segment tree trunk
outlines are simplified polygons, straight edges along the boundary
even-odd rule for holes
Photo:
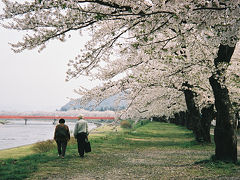
[[[188,117],[190,116],[188,111],[186,111],[186,120],[185,125],[187,129],[192,130],[193,129],[192,126],[193,126],[192,123],[191,118]]]
[[[210,134],[211,122],[213,119],[215,115],[214,110],[214,105],[212,104],[207,105],[206,107],[202,108],[201,112],[202,116],[202,124],[203,134],[203,138],[204,142],[211,143],[211,136]]]
[[[185,126],[186,120],[186,112],[182,111],[179,112],[180,118],[180,125]]]
[[[238,129],[240,129],[240,118],[239,111],[237,111],[236,114],[237,128]]]
[[[191,89],[192,86],[187,83],[189,82],[187,82],[183,83],[183,86],[188,88],[183,90],[184,91],[185,99],[187,107],[188,113],[188,122],[191,127],[192,125],[192,129],[196,139],[199,142],[203,141],[203,135],[201,123],[201,118],[199,110],[196,105],[194,99],[194,93]]]
[[[174,113],[175,121],[174,123],[177,125],[181,124],[180,123],[180,117],[178,112],[176,113]]]
[[[236,120],[234,117],[234,113],[231,102],[229,97],[228,90],[226,86],[224,86],[225,79],[223,75],[226,69],[222,68],[217,68],[220,63],[229,63],[232,55],[234,51],[235,47],[230,47],[227,45],[220,45],[218,52],[218,55],[216,59],[214,59],[214,63],[216,67],[217,69],[216,75],[212,75],[209,79],[211,86],[213,90],[215,101],[215,106],[217,111],[216,118],[216,126],[214,130],[214,140],[216,145],[215,150],[215,156],[217,160],[229,160],[235,162],[237,161],[237,148],[236,125]],[[221,78],[221,83],[219,82]]]

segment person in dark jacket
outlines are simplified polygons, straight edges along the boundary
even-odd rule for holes
[[[64,124],[65,122],[65,120],[64,119],[60,119],[59,122],[60,123],[56,126],[54,134],[54,140],[56,141],[58,150],[58,156],[62,158],[64,158],[66,150],[67,144],[67,143],[70,139],[70,134],[68,126]]]

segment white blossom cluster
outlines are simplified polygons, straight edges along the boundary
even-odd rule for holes
[[[193,86],[192,90],[196,93],[196,101],[199,107],[203,107],[206,103],[215,102],[209,82],[209,77],[220,69],[225,68],[218,80],[229,89],[231,100],[240,104],[239,80],[239,57],[232,58],[231,63],[215,67],[214,60],[217,56],[218,49],[220,44],[228,45],[232,47],[237,44],[239,37],[240,13],[240,0],[133,0],[38,0],[19,3],[8,0],[2,0],[5,4],[4,12],[1,16],[2,25],[6,28],[27,31],[22,41],[12,45],[15,52],[19,52],[37,47],[41,50],[46,47],[46,43],[54,38],[64,42],[71,31],[88,31],[92,38],[73,60],[69,60],[66,81],[83,75],[103,81],[103,85],[94,88],[90,90],[80,87],[76,92],[83,96],[83,103],[93,99],[99,102],[112,95],[124,92],[122,98],[127,99],[129,103],[128,109],[120,114],[126,117],[145,117],[169,115],[186,109],[183,91],[185,87],[181,85],[186,81]],[[240,51],[237,47],[235,51]]]

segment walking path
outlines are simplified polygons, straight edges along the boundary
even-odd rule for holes
[[[33,155],[28,159],[24,158],[16,159],[13,161],[1,161],[0,165],[5,165],[4,172],[5,178],[3,178],[0,166],[1,179],[6,180],[9,174],[13,177],[22,176],[26,176],[28,180],[42,179],[49,180],[63,180],[67,179],[72,180],[129,180],[151,180],[160,179],[162,180],[177,179],[183,180],[188,179],[209,179],[213,180],[234,179],[239,179],[240,175],[240,166],[230,163],[211,162],[210,158],[214,153],[214,143],[201,145],[195,142],[192,132],[187,130],[183,127],[179,127],[172,124],[152,122],[138,128],[130,132],[126,131],[120,132],[118,128],[114,127],[105,127],[96,129],[91,134],[90,140],[92,143],[92,152],[85,155],[85,158],[79,158],[77,151],[76,144],[69,145],[65,159],[58,158],[56,150],[51,152]],[[27,171],[23,170],[22,167],[32,167]],[[238,138],[238,154],[240,154],[239,147],[240,143]]]
[[[240,169],[236,166],[231,167],[236,169],[236,171],[228,173],[225,172],[225,167],[230,168],[221,163],[218,168],[218,164],[212,164],[209,160],[214,153],[213,144],[206,144],[203,149],[199,144],[192,145],[188,143],[194,138],[188,135],[175,127],[168,124],[156,123],[151,123],[146,126],[131,133],[126,133],[114,140],[111,136],[103,136],[101,143],[94,142],[95,147],[93,147],[94,151],[86,155],[85,159],[80,159],[75,156],[74,153],[70,154],[64,161],[70,168],[65,167],[65,173],[60,176],[52,173],[56,167],[53,170],[52,164],[41,164],[42,167],[47,175],[46,179],[57,180],[63,179],[82,180],[129,180],[127,179],[136,180],[152,180],[159,179],[163,180],[176,179],[209,179],[213,180],[226,179],[236,179],[236,177],[240,177]],[[43,171],[40,171],[40,174],[35,174],[42,177],[43,177]],[[101,136],[101,131],[96,133]],[[113,128],[113,131],[118,130]],[[189,145],[189,148],[184,147]],[[62,162],[60,159],[58,163]]]

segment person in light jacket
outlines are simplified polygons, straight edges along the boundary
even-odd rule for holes
[[[88,137],[89,132],[88,131],[88,126],[87,121],[83,120],[83,117],[81,116],[79,116],[74,128],[74,136],[77,140],[78,146],[78,150],[79,156],[83,158],[84,156],[84,149],[85,141]]]

